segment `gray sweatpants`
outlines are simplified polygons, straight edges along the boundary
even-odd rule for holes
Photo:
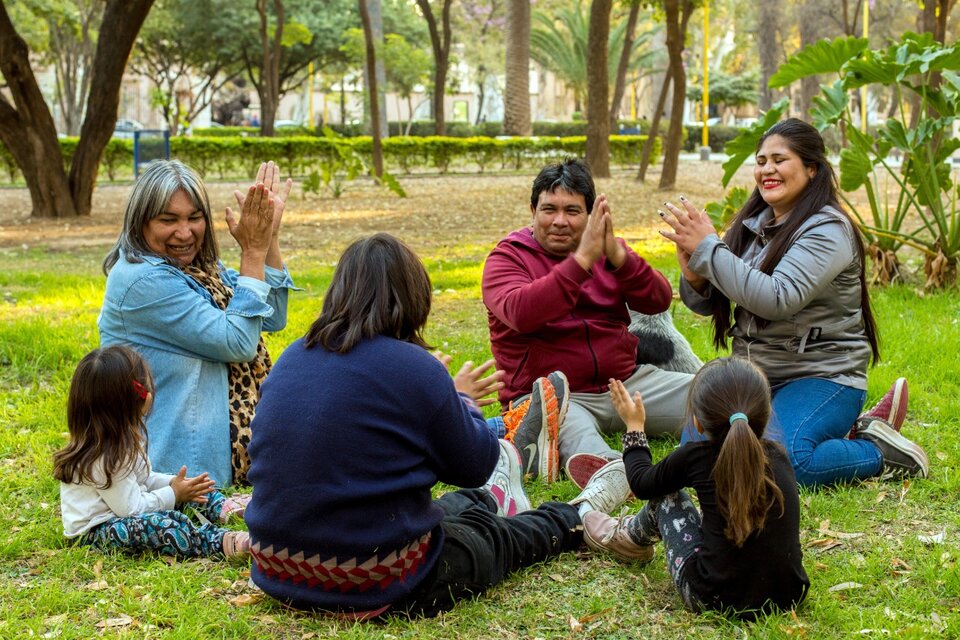
[[[559,430],[559,446],[562,466],[570,456],[579,453],[591,453],[612,459],[622,457],[622,452],[611,448],[600,434],[607,435],[624,432],[626,427],[614,408],[608,393],[571,393],[566,418]],[[631,397],[637,390],[641,394],[646,412],[645,432],[652,437],[667,434],[679,437],[685,420],[687,395],[693,374],[662,370],[652,365],[638,365],[632,376],[623,382]]]

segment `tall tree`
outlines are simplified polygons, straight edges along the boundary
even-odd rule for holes
[[[694,0],[664,0],[666,28],[666,45],[670,61],[668,73],[672,86],[672,94],[669,126],[664,146],[664,159],[659,186],[661,190],[671,189],[675,185],[678,166],[679,156],[683,141],[683,110],[686,86],[686,74],[683,62],[683,55],[688,24],[694,9]]]
[[[452,0],[441,0],[440,24],[438,24],[429,0],[416,0],[416,4],[420,9],[427,23],[434,59],[433,95],[432,108],[435,125],[436,135],[445,135],[445,108],[444,104],[452,35],[450,17]]]
[[[368,97],[371,120],[372,146],[374,172],[377,178],[381,178],[383,174],[383,159],[380,120],[380,93],[378,85],[377,62],[377,45],[368,5],[368,0],[358,0],[360,15],[364,34],[366,58],[366,77],[368,84]]]
[[[531,0],[509,0],[505,67],[506,77],[504,100],[504,118],[503,127],[505,135],[527,136],[532,134],[529,77],[531,23]]]
[[[615,78],[613,97],[610,106],[610,131],[616,130],[617,122],[626,84],[626,78],[632,53],[634,48],[636,26],[639,18],[640,8],[640,0],[632,0],[630,3],[629,12]]]
[[[282,49],[285,12],[282,0],[256,0],[256,6],[259,18],[259,30],[261,41],[261,51],[262,61],[260,81],[261,111],[261,136],[274,136],[274,123],[281,95],[280,62]],[[274,23],[271,30],[270,22],[271,18],[268,3],[272,1]]]
[[[780,62],[780,54],[782,50],[778,44],[779,22],[779,17],[782,12],[781,0],[766,0],[760,3],[757,30],[757,47],[760,64],[760,92],[758,106],[761,111],[767,111],[776,100],[773,90],[769,87],[768,82],[771,76],[776,72]]]
[[[182,133],[199,113],[210,104],[215,94],[241,70],[238,63],[232,56],[226,41],[229,35],[226,30],[209,28],[220,16],[227,0],[160,0],[153,9],[140,32],[130,64],[130,69],[149,79],[154,86],[154,103],[159,106],[171,132]]]
[[[122,77],[135,38],[153,4],[153,0],[108,0],[102,22],[112,27],[100,34],[92,66],[90,91],[78,145],[71,162],[69,174],[64,169],[55,124],[30,65],[28,47],[11,22],[4,3],[0,2],[0,70],[6,83],[7,93],[0,93],[0,140],[11,153],[24,177],[31,196],[32,216],[63,217],[89,214],[98,169],[103,150],[110,138],[116,121]]]
[[[586,145],[586,161],[595,177],[610,177],[609,156],[609,136],[610,130],[609,107],[608,45],[610,30],[610,15],[612,8],[612,0],[593,0],[591,5],[588,44],[587,69],[591,70],[588,83],[588,115]]]

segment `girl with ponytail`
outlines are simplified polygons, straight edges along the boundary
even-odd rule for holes
[[[638,514],[613,518],[597,511],[584,515],[584,537],[591,549],[607,551],[624,561],[650,560],[654,542],[663,540],[668,570],[687,608],[696,612],[704,610],[730,611],[747,618],[772,608],[793,609],[804,599],[810,584],[803,567],[799,533],[799,499],[795,475],[782,446],[764,437],[771,410],[769,384],[763,372],[743,358],[731,357],[710,361],[694,377],[688,398],[688,413],[694,426],[706,439],[679,447],[654,466],[644,430],[645,410],[639,393],[631,397],[619,381],[610,380],[611,401],[628,428],[623,437],[624,460],[630,487],[637,498],[649,500]],[[695,489],[701,510],[693,504],[685,488]]]

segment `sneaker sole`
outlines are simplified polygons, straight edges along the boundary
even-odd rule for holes
[[[577,487],[578,489],[583,490],[589,481],[597,471],[609,461],[601,456],[585,453],[572,455],[568,460],[565,468],[567,476]]]
[[[889,430],[883,430],[869,431],[870,435],[879,440],[911,456],[920,468],[916,473],[912,467],[896,464],[892,464],[884,460],[885,467],[890,466],[902,471],[903,475],[914,476],[924,478],[928,478],[929,464],[928,457],[922,448],[899,433],[891,429]]]
[[[541,444],[541,452],[539,474],[549,483],[556,482],[559,478],[560,467],[559,450],[559,431],[567,413],[569,401],[569,384],[564,374],[559,370],[548,375],[547,379],[552,387],[552,401],[550,405],[543,399],[545,422],[540,436],[546,435],[545,442]],[[559,378],[564,391],[559,398],[557,392],[557,384],[550,378]],[[556,411],[552,410],[556,405]],[[545,450],[546,456],[542,455]]]

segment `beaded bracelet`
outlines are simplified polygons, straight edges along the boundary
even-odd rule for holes
[[[622,447],[624,453],[631,449],[638,448],[649,448],[648,441],[645,432],[635,431],[628,431],[622,435]]]

